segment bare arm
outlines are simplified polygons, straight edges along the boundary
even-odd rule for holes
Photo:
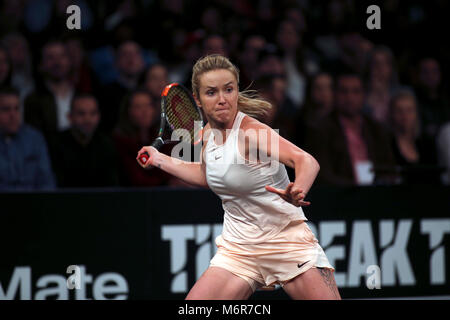
[[[277,193],[284,199],[297,206],[309,205],[310,203],[303,200],[314,182],[320,169],[320,166],[313,156],[277,134],[274,130],[254,119],[247,117],[243,121],[242,130],[253,129],[257,132],[260,130],[266,130],[267,134],[267,140],[258,138],[257,145],[259,152],[264,152],[270,157],[294,169],[295,171],[295,181],[290,183],[288,187],[284,190],[274,188],[270,186],[266,186],[266,190]]]
[[[301,190],[305,196],[309,191],[317,176],[320,169],[319,163],[317,161],[313,156],[284,139],[287,142],[292,145],[292,151],[287,154],[287,162],[280,161],[285,164],[289,166],[295,170],[295,179],[293,187],[293,190]]]
[[[147,169],[151,166],[157,167],[162,170],[190,184],[203,187],[208,187],[204,170],[202,163],[194,163],[175,159],[169,156],[164,154],[157,151],[152,147],[144,147],[138,152],[143,152],[147,151],[151,155],[149,160],[146,165],[141,164],[141,166]]]
[[[144,147],[140,149],[136,158],[140,166],[147,170],[152,167],[156,167],[190,184],[202,187],[208,187],[206,176],[206,168],[203,159],[203,154],[206,144],[204,141],[201,152],[201,159],[200,163],[196,163],[180,160],[159,152],[158,150],[150,146]],[[146,151],[150,156],[148,161],[143,165],[139,160],[139,156]],[[210,126],[207,124],[205,129]]]

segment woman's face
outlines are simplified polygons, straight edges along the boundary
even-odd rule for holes
[[[167,70],[162,66],[157,65],[153,67],[148,71],[145,84],[147,89],[152,95],[155,98],[159,98],[166,85],[168,84],[168,77]]]
[[[390,60],[388,54],[387,54],[383,52],[376,52],[373,57],[372,64],[372,79],[384,82],[389,82],[392,74],[392,68]]]
[[[145,129],[150,128],[153,123],[155,118],[157,115],[157,111],[153,104],[151,99],[148,94],[138,93],[133,96],[131,100],[131,104],[129,108],[129,116],[131,123],[141,129]]]
[[[238,87],[237,80],[233,73],[225,69],[220,69],[207,72],[200,76],[199,83],[198,97],[195,97],[197,103],[203,110],[212,127],[228,128],[232,123],[237,112],[238,96]]]
[[[331,108],[333,103],[333,87],[332,78],[327,74],[323,74],[316,77],[312,86],[311,91],[312,99],[318,107]]]
[[[301,42],[300,37],[296,30],[295,31],[295,26],[292,22],[288,21],[283,21],[280,25],[278,29],[277,36],[277,41],[280,47],[285,51],[291,51],[296,50],[300,43]]]
[[[270,55],[266,57],[259,63],[258,69],[258,73],[261,75],[270,74],[285,74],[285,71],[283,63],[280,58],[274,55]]]
[[[426,88],[430,88],[432,89],[436,88],[440,85],[441,79],[441,75],[439,63],[435,59],[428,58],[421,61],[420,66],[420,70],[419,77],[420,81]]]
[[[407,130],[415,128],[417,121],[417,114],[416,105],[414,99],[408,97],[404,97],[398,99],[395,103],[392,110],[392,117],[394,124],[394,126],[403,130]]]

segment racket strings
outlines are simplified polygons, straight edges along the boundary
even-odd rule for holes
[[[195,125],[195,121],[202,121],[201,115],[199,113],[197,107],[193,103],[189,96],[183,90],[176,87],[173,87],[168,93],[166,99],[167,99],[166,110],[167,121],[173,130],[180,129],[184,129],[189,131],[192,141],[196,141]]]

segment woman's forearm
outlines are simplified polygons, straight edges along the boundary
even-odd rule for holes
[[[306,152],[302,152],[301,154],[296,157],[294,168],[295,170],[295,180],[294,185],[301,189],[305,195],[308,193],[317,176],[320,169],[319,164],[315,158]]]
[[[200,163],[196,163],[183,161],[169,156],[162,153],[158,153],[154,159],[152,165],[190,184],[203,187],[208,187],[204,171]]]

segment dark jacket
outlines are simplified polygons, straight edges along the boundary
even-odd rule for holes
[[[113,138],[119,158],[119,174],[120,184],[124,186],[144,187],[159,186],[167,185],[170,177],[170,175],[160,169],[156,168],[145,170],[139,165],[136,159],[137,153],[143,146],[149,144],[143,142],[136,138],[130,135],[126,135],[117,131],[114,132]],[[170,154],[169,149],[169,145],[164,145],[160,151],[167,154]]]
[[[120,110],[125,98],[132,90],[123,86],[118,82],[116,81],[107,85],[100,91],[99,102],[100,109],[102,117],[100,125],[101,130],[109,135],[112,135],[114,128],[118,125],[120,114]]]
[[[42,86],[39,89],[28,95],[24,102],[24,121],[42,132],[47,140],[58,131],[58,127],[57,108],[55,99],[53,95],[49,90]]]
[[[318,184],[335,185],[355,185],[356,181],[350,155],[347,141],[344,130],[339,121],[337,112],[335,111],[314,126],[309,128],[306,134],[305,146],[305,150],[317,159],[320,166],[320,171],[317,180]],[[375,121],[364,115],[362,117],[362,135],[367,147],[368,156],[374,167],[381,166],[394,166],[395,164],[389,136],[383,127]]]
[[[87,145],[81,145],[75,138],[70,129],[68,129],[59,134],[52,152],[52,159],[59,187],[68,187],[72,188],[83,187],[107,187],[118,186],[119,182],[118,177],[118,162],[117,153],[110,138],[101,132],[97,131]]]

